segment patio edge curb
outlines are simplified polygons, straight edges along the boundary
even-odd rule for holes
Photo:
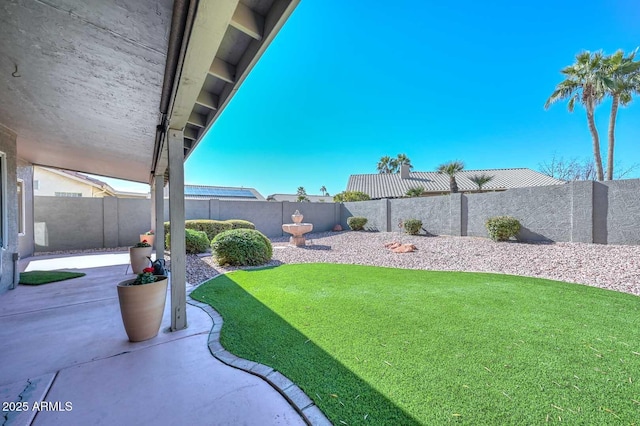
[[[329,420],[308,395],[292,381],[272,367],[238,357],[225,349],[220,342],[220,333],[223,323],[223,317],[209,305],[191,298],[191,293],[198,287],[194,287],[187,291],[188,298],[187,303],[206,312],[212,320],[213,324],[209,333],[208,344],[209,351],[216,359],[229,366],[243,371],[258,377],[266,382],[283,396],[307,424],[311,426],[333,426]]]

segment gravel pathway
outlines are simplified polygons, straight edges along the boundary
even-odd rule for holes
[[[345,231],[337,233],[314,233],[307,236],[307,248],[289,247],[287,237],[273,238],[274,251],[273,258],[269,265],[321,262],[372,265],[413,269],[470,271],[475,272],[491,272],[545,278],[588,285],[640,295],[640,246],[606,245],[578,243],[544,243],[494,242],[486,238],[441,236],[431,237],[382,232],[378,233]],[[224,268],[214,262],[209,255],[202,257],[189,255],[187,261],[187,281],[193,284],[199,284],[219,274],[236,268]],[[384,248],[384,244],[393,241],[414,244],[418,251],[411,253],[394,253]]]

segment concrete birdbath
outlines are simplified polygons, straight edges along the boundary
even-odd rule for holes
[[[313,228],[313,224],[309,223],[302,223],[303,216],[297,209],[294,214],[291,216],[294,223],[287,224],[283,224],[282,227],[283,231],[287,233],[292,234],[289,241],[291,245],[298,247],[302,247],[306,245],[306,240],[303,234],[310,232]]]

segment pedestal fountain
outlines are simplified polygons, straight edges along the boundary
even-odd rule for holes
[[[306,239],[303,235],[313,230],[313,224],[309,223],[302,223],[303,216],[297,209],[291,217],[294,223],[287,224],[283,224],[282,227],[283,231],[292,234],[289,241],[291,245],[298,247],[302,247],[306,245]]]

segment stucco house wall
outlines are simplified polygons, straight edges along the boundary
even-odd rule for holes
[[[49,171],[40,167],[34,167],[34,179],[37,183],[37,189],[34,189],[34,195],[39,196],[55,196],[56,192],[77,193],[81,194],[82,197],[100,197],[105,195],[99,193],[99,191],[94,191],[94,187],[88,184],[75,180],[70,177],[66,177]]]
[[[0,125],[0,152],[5,156],[6,168],[3,172],[6,177],[6,182],[2,182],[6,189],[6,193],[2,194],[6,197],[3,202],[2,215],[3,226],[5,230],[3,237],[2,248],[0,248],[0,294],[11,288],[14,282],[14,256],[18,251],[18,225],[17,218],[18,214],[17,191],[17,180],[16,167],[17,163],[16,144],[16,134],[4,126]],[[4,178],[0,176],[0,181]]]
[[[20,233],[18,239],[18,244],[20,257],[23,258],[33,255],[35,249],[34,240],[34,226],[33,191],[33,165],[23,160],[17,159],[17,178],[23,182],[24,198],[24,233]]]

